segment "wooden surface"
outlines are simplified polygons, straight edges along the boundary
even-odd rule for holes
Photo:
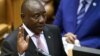
[[[7,24],[0,24],[0,34],[1,34],[8,30],[8,28]]]

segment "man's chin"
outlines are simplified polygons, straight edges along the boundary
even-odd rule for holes
[[[37,31],[43,31],[43,27],[39,27],[38,29],[37,27]]]
[[[37,27],[37,29],[43,30],[44,27],[42,25],[41,27]]]
[[[38,34],[40,34],[43,30],[44,29],[39,29],[35,32]]]

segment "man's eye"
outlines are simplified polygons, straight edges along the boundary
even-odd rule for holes
[[[40,16],[38,15],[33,16],[36,18]]]
[[[34,15],[30,17],[33,19],[38,19],[39,15]]]
[[[43,17],[46,17],[46,14],[44,14]]]

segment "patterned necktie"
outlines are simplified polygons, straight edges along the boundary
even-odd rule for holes
[[[86,5],[88,4],[86,0],[83,0],[82,3],[83,6],[81,8],[78,14],[77,15],[77,24],[80,24],[82,20],[82,19],[84,16],[86,12],[85,11]]]
[[[40,50],[46,51],[45,48],[45,47],[43,43],[40,38],[40,36],[35,35],[37,44],[37,49],[42,49]]]

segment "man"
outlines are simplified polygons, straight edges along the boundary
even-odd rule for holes
[[[53,23],[54,24],[60,27],[60,28],[62,32],[62,36],[63,36],[67,37],[67,41],[70,43],[74,43],[73,44],[75,43],[75,39],[78,39],[80,42],[81,46],[91,47],[92,48],[96,48],[100,49],[100,0],[61,0],[61,2],[57,13],[55,19]]]
[[[13,32],[3,41],[2,50],[1,56],[21,56],[19,55],[26,56],[66,56],[66,53],[64,52],[63,45],[61,39],[60,33],[58,28],[56,26],[52,25],[46,25],[45,23],[46,17],[45,13],[46,13],[44,8],[42,4],[37,0],[25,0],[22,5],[21,10],[21,15],[23,23],[24,24],[20,26],[19,29],[18,29]]]

